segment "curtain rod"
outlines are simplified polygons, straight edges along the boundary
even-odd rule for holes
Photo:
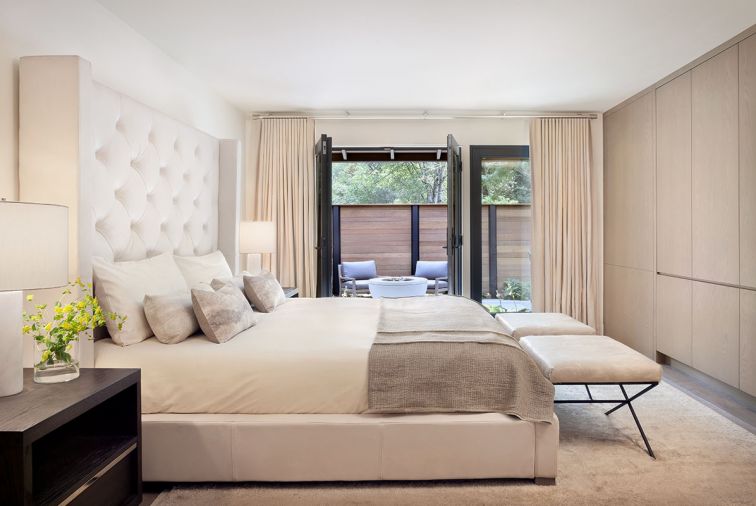
[[[248,116],[252,119],[282,119],[303,118],[319,120],[444,120],[467,119],[494,119],[537,118],[583,118],[594,119],[598,118],[598,113],[580,112],[512,112],[490,113],[433,113],[411,114],[383,114],[353,113],[346,112],[342,114],[324,113],[318,113],[304,114],[300,113],[289,115],[285,113],[253,113]]]

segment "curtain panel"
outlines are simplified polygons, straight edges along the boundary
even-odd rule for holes
[[[256,177],[254,207],[252,214],[253,220],[272,221],[276,224],[277,238],[276,253],[263,260],[263,265],[269,268],[284,286],[293,286],[298,288],[303,297],[315,297],[316,283],[316,253],[315,246],[316,208],[314,154],[315,136],[313,120],[304,118],[261,119],[259,154]]]
[[[532,121],[530,132],[533,197],[532,244],[532,295],[534,311],[565,313],[601,331],[602,327],[602,302],[599,293],[599,278],[601,265],[599,225],[596,218],[601,205],[598,189],[594,187],[592,170],[590,120],[586,118],[539,118]]]

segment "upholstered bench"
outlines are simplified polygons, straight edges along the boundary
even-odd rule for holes
[[[597,335],[532,335],[521,338],[519,342],[523,349],[531,356],[547,378],[555,385],[585,385],[589,399],[563,400],[556,399],[554,403],[601,403],[618,404],[604,414],[608,415],[627,404],[638,428],[650,457],[655,457],[632,404],[639,397],[658,385],[662,375],[661,366],[640,353],[609,337]],[[590,385],[617,385],[622,393],[624,399],[594,399],[590,389]],[[629,397],[625,387],[628,385],[647,385],[643,389]]]
[[[595,329],[565,314],[559,313],[501,313],[496,315],[496,319],[502,324],[512,337],[518,340],[525,336],[534,335],[591,335],[596,334]]]

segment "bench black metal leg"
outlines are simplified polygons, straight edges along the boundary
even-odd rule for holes
[[[590,390],[588,384],[585,385],[585,386],[588,396],[590,400],[593,400],[593,398]]]
[[[643,429],[632,405],[630,400],[627,395],[623,385],[620,385],[623,395],[627,400],[627,405],[633,417],[641,435],[648,452],[651,457],[655,459],[655,456],[650,445]]]
[[[605,415],[608,415],[625,405],[628,404],[653,388],[657,386],[656,382],[655,384],[651,384],[647,387],[636,394],[629,398],[625,394],[625,401],[621,402],[606,412],[605,411]],[[622,385],[623,384],[619,384],[620,388],[622,388],[624,394],[624,389]]]

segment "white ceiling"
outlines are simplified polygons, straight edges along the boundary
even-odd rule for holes
[[[218,93],[244,111],[383,110],[407,110],[604,111],[756,23],[756,0],[383,0],[370,2],[358,0],[212,0],[99,0],[104,6],[216,89]]]

